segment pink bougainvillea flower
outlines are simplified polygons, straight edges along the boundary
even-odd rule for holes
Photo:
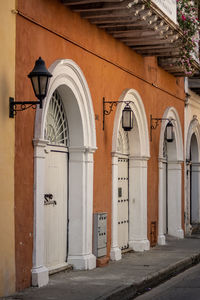
[[[183,14],[182,16],[182,20],[185,21],[186,19],[186,18]]]

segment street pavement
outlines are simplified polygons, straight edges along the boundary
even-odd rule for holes
[[[135,300],[189,300],[187,299],[195,300],[199,300],[200,298],[200,264],[197,265],[174,277],[162,284],[150,290],[144,294],[136,298],[138,299]]]
[[[62,272],[50,276],[50,280],[47,286],[39,288],[29,288],[21,292],[9,297],[0,299],[11,300],[19,299],[24,300],[63,300],[67,299],[72,300],[125,300],[132,299],[139,294],[150,289],[173,276],[175,276],[181,272],[200,262],[200,235],[196,235],[192,237],[183,239],[167,237],[167,243],[163,246],[157,246],[145,252],[131,252],[124,254],[120,261],[110,261],[108,265],[103,267],[87,271],[70,271]]]

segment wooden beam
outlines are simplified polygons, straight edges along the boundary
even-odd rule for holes
[[[125,8],[129,8],[130,4],[131,3],[131,7],[134,5],[138,4],[140,0],[135,0],[131,2],[130,2],[130,0],[126,0],[122,2],[113,3],[115,2],[110,2],[102,3],[101,1],[94,4],[95,3],[88,5],[77,5],[73,8],[72,8],[74,12],[79,12],[77,13],[86,12],[96,12],[114,10],[119,10]],[[101,2],[101,5],[96,5],[97,3],[100,4]]]
[[[168,44],[158,45],[140,46],[132,46],[131,48],[136,51],[140,51],[140,50],[142,51],[158,49],[162,50],[163,48],[163,50],[168,49],[179,49],[180,51],[179,44],[177,43],[172,43]]]
[[[145,38],[142,36],[137,37],[131,36],[129,37],[119,38],[121,41],[125,43],[130,42],[143,42],[143,41],[151,43],[151,41],[157,41],[157,42],[161,41],[165,41],[163,38],[158,35],[148,35],[150,36],[146,36]],[[169,44],[169,41],[168,42]]]
[[[157,40],[153,39],[149,40],[139,39],[138,40],[134,39],[132,41],[130,40],[124,43],[128,46],[137,46],[135,45],[139,46],[140,44],[140,46],[149,45],[160,45],[170,43],[170,40]]]
[[[119,3],[124,1],[122,0],[61,0],[61,2],[65,5],[73,5],[88,4],[96,3],[101,2],[112,2],[110,3],[114,2],[114,3],[118,2],[119,2]]]
[[[176,53],[173,49],[167,48],[163,49],[159,49],[143,50],[135,50],[133,47],[133,51],[134,50],[138,53],[144,56],[166,56],[166,57],[170,55],[171,56],[175,56],[179,55],[179,53],[177,50]]]
[[[190,89],[194,89],[199,88],[200,90],[200,79],[198,78],[193,77],[195,78],[190,78],[188,82],[189,86]]]
[[[117,31],[117,28],[126,27],[132,28],[132,29],[140,27],[141,28],[145,28],[146,24],[146,21],[137,20],[139,19],[137,18],[132,21],[123,21],[118,24],[119,23],[108,23],[104,22],[104,23],[98,25],[99,28],[106,29],[106,30],[109,29],[113,30],[116,29]]]
[[[115,33],[114,32],[113,37],[118,38],[135,37],[140,37],[153,36],[157,35],[157,33],[151,30],[143,31],[145,30],[129,30],[119,33]]]
[[[154,23],[158,21],[158,16],[154,15],[153,16],[147,17],[146,20],[148,25],[154,24]]]
[[[103,11],[87,12],[83,12],[81,13],[81,17],[88,19],[103,18],[121,17],[126,16],[130,17],[134,15],[135,16],[136,16],[140,13],[138,12],[145,10],[145,6],[144,4],[142,5],[135,5],[134,8],[131,9],[125,8],[118,10]]]
[[[118,18],[114,17],[110,18],[92,19],[89,21],[93,24],[104,24],[102,25],[108,24],[112,24],[112,26],[116,24],[118,25],[121,24],[126,24],[135,23],[138,19],[139,18],[133,16],[131,17],[124,17]]]
[[[148,25],[148,21],[141,20],[137,20],[137,22],[128,24],[121,24],[117,25],[117,24],[112,26],[111,24],[99,25],[100,28],[106,28],[109,33],[111,34],[118,33],[122,33],[127,31],[128,30],[133,30],[131,31],[139,30],[143,31],[143,30],[147,31],[151,31],[153,30],[152,26],[150,26]]]
[[[171,72],[174,73],[180,73],[185,71],[179,66],[175,66],[177,67],[173,66],[163,67],[162,66],[162,65],[159,66],[166,70],[167,71],[171,73]]]
[[[170,36],[174,33],[171,31],[170,30],[168,35],[168,31],[166,32],[163,31],[162,28],[159,30],[155,31],[151,29],[147,29],[143,27],[142,29],[138,30],[125,30],[112,33],[113,37],[116,38],[130,38],[147,37],[151,37],[167,39],[169,36],[172,39],[176,40],[177,37]],[[111,33],[110,30],[109,33]]]
[[[134,29],[131,28],[130,30],[129,27],[124,27],[124,29],[117,28],[116,30],[108,30],[110,34],[114,35],[113,36],[117,35],[116,36],[123,34],[122,35],[127,33],[134,34],[140,34],[138,33],[142,34],[144,32],[144,28],[140,26],[141,27],[137,27],[140,29],[138,29],[134,27]],[[152,33],[152,30],[147,28],[145,30],[146,34],[147,32]]]
[[[172,57],[164,58],[164,60],[161,56],[158,61],[159,63],[159,65],[165,66],[172,65],[170,64],[175,65],[177,64],[177,61],[179,57],[174,57],[176,58]]]

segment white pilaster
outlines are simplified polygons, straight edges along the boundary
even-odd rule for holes
[[[147,238],[147,157],[135,157],[133,156],[129,158],[129,247],[136,251],[140,251],[149,250],[150,246],[149,240]]]
[[[191,176],[190,168],[190,164],[186,163],[185,164],[185,234],[188,236],[190,236],[192,232],[192,227],[190,223],[190,192],[190,184],[191,180],[190,176]]]
[[[164,203],[166,200],[166,195],[164,198],[164,184],[166,187],[166,184],[163,179],[164,177],[164,172],[166,171],[164,167],[164,163],[161,159],[161,161],[159,161],[159,205],[158,210],[159,208],[158,225],[158,244],[160,245],[164,245],[166,244],[166,240],[164,232],[164,214],[166,214],[166,212],[164,208]]]
[[[92,228],[93,198],[93,151],[89,152],[88,150],[79,148],[69,148],[69,171],[70,175],[69,180],[69,217],[70,215],[69,224],[69,246],[68,263],[73,265],[75,269],[92,269],[96,267],[96,257],[92,253]]]
[[[44,217],[44,172],[45,154],[44,149],[48,142],[44,140],[33,140],[34,146],[34,187],[34,233],[33,256],[32,279],[32,285],[40,287],[47,284],[49,279],[48,273],[48,269],[44,265],[44,221],[43,223]]]
[[[111,247],[110,256],[111,260],[120,260],[121,258],[121,251],[119,247],[118,246],[118,193],[118,155],[113,153],[112,158],[112,216],[111,233],[112,237],[111,240]]]
[[[184,233],[182,227],[181,213],[182,213],[182,202],[181,198],[182,194],[182,188],[181,184],[182,180],[182,172],[181,163],[177,162],[168,162],[168,234],[179,238],[184,238]]]

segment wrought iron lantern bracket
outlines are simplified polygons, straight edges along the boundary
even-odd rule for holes
[[[38,101],[14,101],[14,98],[10,97],[9,98],[9,116],[10,118],[14,118],[14,117],[17,113],[17,111],[23,111],[31,107],[35,110],[38,103],[41,107],[41,104],[42,100]],[[20,106],[19,107],[19,108],[16,107]]]
[[[114,108],[115,107],[120,103],[125,103],[123,104],[129,105],[131,103],[135,103],[132,101],[116,101],[118,100],[114,101],[105,101],[105,97],[103,97],[103,129],[104,131],[105,117],[106,115],[110,115]],[[106,108],[106,106],[108,103],[108,108]]]
[[[150,116],[150,140],[152,143],[152,130],[154,130],[160,125],[162,121],[167,121],[171,122],[176,120],[173,119],[171,118],[153,118],[151,114]]]

